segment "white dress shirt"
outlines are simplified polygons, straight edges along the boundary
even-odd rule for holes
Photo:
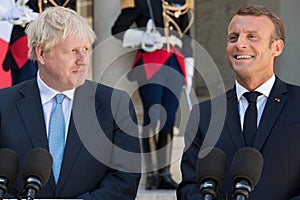
[[[273,73],[273,76],[271,78],[256,89],[254,90],[259,92],[263,95],[258,96],[257,101],[257,109],[258,113],[257,120],[257,127],[259,127],[260,120],[265,106],[268,98],[270,94],[272,88],[275,82],[275,76]],[[245,112],[248,106],[248,102],[246,98],[242,95],[246,92],[250,92],[242,86],[236,81],[235,80],[237,98],[239,111],[241,127],[243,131],[244,118]]]
[[[37,77],[37,82],[40,93],[41,100],[43,108],[44,118],[46,126],[46,131],[48,137],[49,131],[49,125],[50,117],[55,99],[55,97],[59,92],[54,90],[45,84],[41,79],[38,70]],[[61,93],[66,96],[63,101],[62,106],[65,122],[65,139],[66,141],[68,131],[71,113],[74,96],[75,89],[71,89],[73,90],[68,90]]]

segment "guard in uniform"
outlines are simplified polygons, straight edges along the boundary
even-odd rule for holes
[[[138,81],[139,87],[139,92],[143,106],[144,111],[142,137],[142,142],[146,172],[147,172],[146,189],[175,189],[178,185],[172,178],[170,172],[172,141],[176,113],[179,103],[180,96],[183,86],[188,94],[191,90],[194,64],[193,53],[191,45],[191,39],[189,36],[189,30],[193,22],[193,9],[194,5],[193,0],[121,0],[121,12],[114,24],[111,30],[113,35],[122,41],[123,47],[138,47],[137,55],[133,63],[133,68],[128,75],[128,79]],[[135,24],[138,28],[131,28],[131,24]]]
[[[24,31],[26,27],[27,22],[21,24],[18,19],[22,19],[24,12],[16,12],[16,10],[20,10],[20,8],[26,8],[26,11],[37,13],[41,13],[45,8],[55,6],[62,6],[70,8],[76,11],[76,0],[28,0],[22,1],[18,0],[15,5],[11,5],[15,10],[13,17],[15,19],[5,19],[15,25],[12,28],[11,36],[9,42],[9,44],[5,58],[3,61],[2,66],[5,71],[11,71],[12,86],[26,80],[30,79],[36,76],[37,70],[37,63],[27,59],[28,57],[27,36]],[[22,5],[21,3],[26,3]],[[16,15],[20,14],[20,16]]]

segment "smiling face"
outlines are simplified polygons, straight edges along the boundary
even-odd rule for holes
[[[243,15],[235,15],[232,19],[228,27],[227,34],[227,46],[226,50],[228,61],[235,72],[237,81],[246,88],[252,90],[269,79],[273,74],[274,58],[281,54],[284,45],[282,40],[280,39],[272,41],[272,37],[274,33],[275,28],[271,20],[267,17],[263,15],[259,16]],[[253,85],[249,88],[250,83]]]
[[[77,87],[83,84],[85,80],[88,69],[89,61],[90,46],[91,46],[89,41],[81,40],[77,38],[70,37],[63,40],[58,44],[51,48],[49,52],[46,52],[39,46],[36,47],[36,52],[39,63],[40,75],[41,79],[50,87],[55,90],[62,92],[63,91],[72,89]]]

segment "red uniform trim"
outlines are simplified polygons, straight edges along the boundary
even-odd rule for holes
[[[4,40],[0,38],[0,49],[1,47],[0,56],[0,64],[1,68],[3,67],[3,63],[5,59],[8,49],[9,43]]]
[[[27,35],[24,35],[21,37],[10,46],[11,53],[14,58],[15,61],[18,66],[19,69],[21,69],[28,60],[28,52],[29,50],[27,44]]]
[[[1,47],[0,56],[0,88],[3,88],[8,87],[12,85],[12,80],[10,70],[9,71],[5,71],[3,68],[3,63],[7,53],[9,44],[8,43],[8,42],[0,38],[0,49]]]
[[[139,50],[134,60],[133,67],[136,67],[137,63],[138,63],[139,59],[142,59],[144,67],[147,80],[151,79],[159,70],[169,58],[171,55],[175,54],[176,58],[178,62],[183,76],[186,77],[186,73],[184,63],[184,58],[181,53],[177,48],[171,48],[168,52],[167,49],[163,49],[157,50],[153,52],[146,52]]]

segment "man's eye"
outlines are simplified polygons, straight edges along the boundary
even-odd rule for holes
[[[229,42],[233,42],[237,40],[238,37],[234,35],[230,36],[229,35],[228,40]]]
[[[247,36],[249,37],[247,38],[254,39],[259,38],[255,35],[251,34]]]
[[[89,48],[87,47],[80,49],[72,49],[71,52],[74,53],[78,53],[82,51],[82,52],[86,52],[89,51]]]

